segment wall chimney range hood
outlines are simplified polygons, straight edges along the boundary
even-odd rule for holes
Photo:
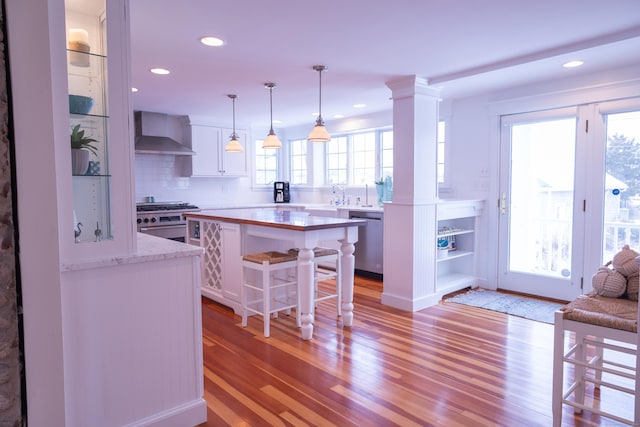
[[[184,155],[195,155],[196,153],[189,148],[181,144],[168,136],[168,115],[161,113],[138,111],[134,112],[135,128],[135,154],[142,154]]]

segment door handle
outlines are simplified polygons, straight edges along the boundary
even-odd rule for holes
[[[506,192],[503,192],[501,196],[500,203],[500,213],[502,214],[506,214],[507,204],[507,199]]]

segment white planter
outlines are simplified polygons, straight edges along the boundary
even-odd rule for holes
[[[89,162],[90,152],[84,149],[72,149],[72,171],[73,175],[85,175],[89,166]]]

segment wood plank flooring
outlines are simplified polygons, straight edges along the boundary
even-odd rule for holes
[[[382,282],[356,277],[354,324],[352,328],[342,328],[332,302],[321,303],[317,311],[313,341],[301,341],[294,317],[281,316],[271,322],[271,338],[262,337],[262,318],[250,318],[248,328],[242,328],[240,318],[227,308],[203,298],[203,325],[205,398],[208,405],[208,421],[200,426],[308,426],[550,426],[553,331],[552,325],[453,303],[442,303],[416,313],[410,313],[380,305]],[[565,407],[563,425],[572,426],[620,425],[590,414],[574,415],[571,409]],[[630,413],[631,403],[617,400],[610,410],[625,414]]]

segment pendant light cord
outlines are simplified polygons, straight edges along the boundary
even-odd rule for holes
[[[230,95],[226,95],[231,99],[232,99],[232,124],[233,126],[231,138],[237,140],[238,138],[235,127],[235,103],[237,96],[238,95],[232,94],[228,94]]]
[[[322,101],[322,72],[327,68],[323,65],[317,65],[312,68],[319,73],[319,102],[318,117],[316,121],[316,126],[323,126],[324,124],[322,117],[321,109]]]
[[[319,73],[319,118],[322,119],[321,109],[322,101],[321,102],[322,96],[322,70],[320,70]]]
[[[272,93],[273,85],[271,85],[269,86],[270,94],[270,133],[274,133],[273,128],[273,123],[272,104]]]
[[[234,96],[232,100],[233,102],[233,109],[232,107],[233,113],[233,127],[232,138],[234,139],[236,138],[235,125],[235,98]]]

